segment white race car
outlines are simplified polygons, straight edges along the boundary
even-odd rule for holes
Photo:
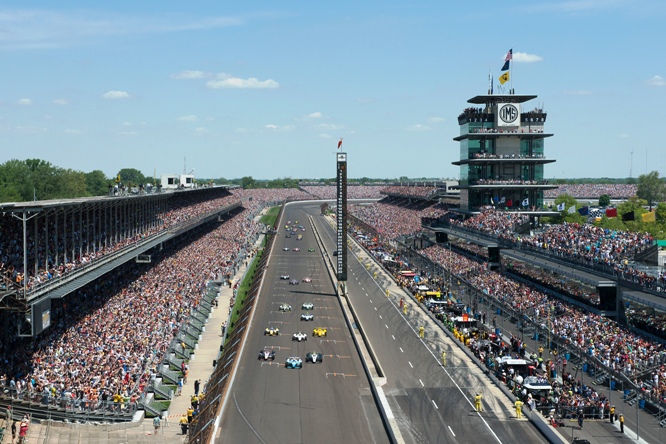
[[[302,305],[302,309],[305,310],[313,310],[314,308],[314,304],[310,302],[304,302]]]
[[[290,305],[286,303],[282,303],[279,307],[279,311],[284,312],[290,312],[292,309],[291,305]]]
[[[302,314],[301,315],[301,321],[313,321],[314,317],[315,316],[307,312]]]
[[[307,341],[307,334],[302,332],[297,332],[292,335],[292,341],[299,341],[297,342]]]
[[[302,280],[302,282],[307,283],[311,283],[312,281],[313,280],[309,277],[304,277]]]
[[[297,248],[293,248],[293,251],[296,252],[300,252],[300,248],[296,247]]]
[[[280,278],[282,280],[288,280],[290,279],[290,275],[286,274],[287,275],[281,275]]]
[[[289,251],[289,248],[288,247],[284,247],[283,250],[284,251]]]

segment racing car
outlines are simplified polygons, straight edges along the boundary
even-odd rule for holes
[[[312,279],[309,277],[305,277],[301,280],[303,281],[301,282],[308,283],[312,282]]]
[[[294,279],[293,279],[289,281],[289,284],[292,285],[297,285],[299,284],[298,280]]]
[[[292,335],[292,341],[299,341],[297,342],[307,341],[307,334],[303,332],[297,332]]]
[[[313,329],[313,336],[319,337],[323,337],[327,336],[327,329],[323,327],[317,327]]]
[[[287,247],[284,247],[283,250],[284,251],[288,251],[291,250]]]
[[[314,308],[314,304],[310,302],[304,302],[302,305],[302,309],[305,310],[313,310]]]
[[[308,252],[315,252],[315,248],[310,248],[309,247]]]
[[[275,327],[267,327],[265,330],[264,335],[274,336],[278,336],[279,334],[279,328]]]
[[[296,252],[300,252],[300,248],[296,247],[297,248],[293,248],[293,251]]]
[[[288,280],[290,279],[290,275],[286,274],[287,275],[281,275],[280,278],[282,280]]]
[[[285,368],[290,369],[298,369],[302,368],[302,359],[299,357],[292,356],[287,358],[285,364]]]
[[[306,357],[306,361],[308,362],[315,363],[323,363],[323,354],[315,351],[307,353]]]
[[[313,321],[314,317],[314,315],[310,314],[307,312],[302,314],[301,315],[301,321]]]
[[[291,305],[290,305],[286,303],[282,303],[279,307],[279,311],[284,312],[290,312],[292,309]]]
[[[261,360],[268,361],[266,360],[271,360],[271,361],[275,359],[275,351],[271,348],[265,348],[259,352],[259,356],[258,359]]]
[[[285,238],[291,238],[291,234],[287,233],[285,236]]]

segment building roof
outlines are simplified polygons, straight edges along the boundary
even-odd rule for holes
[[[468,103],[476,104],[497,103],[523,103],[534,99],[538,97],[534,95],[496,94],[498,95],[492,94],[494,95],[479,95],[472,98],[468,100]]]

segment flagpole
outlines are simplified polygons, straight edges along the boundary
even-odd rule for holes
[[[510,90],[510,94],[514,94],[513,85],[513,80],[514,74],[510,74],[510,79],[511,85]],[[509,72],[511,73],[513,70],[513,52],[512,52],[510,61],[509,62]],[[513,45],[511,48],[511,52],[512,51]]]

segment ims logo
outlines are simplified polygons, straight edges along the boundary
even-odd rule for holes
[[[517,120],[519,116],[519,112],[518,108],[514,105],[510,104],[505,104],[500,108],[499,113],[499,117],[503,122],[508,123],[512,123]]]

